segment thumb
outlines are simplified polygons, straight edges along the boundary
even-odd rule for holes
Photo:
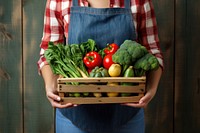
[[[146,92],[145,96],[144,96],[139,100],[139,104],[145,104],[145,106],[148,104],[151,99],[151,95],[147,93]]]

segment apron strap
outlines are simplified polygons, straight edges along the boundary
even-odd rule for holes
[[[72,6],[79,6],[79,5],[78,1],[80,0],[72,0],[73,4],[72,2]]]
[[[131,8],[130,1],[131,0],[124,0],[124,7],[130,9]]]

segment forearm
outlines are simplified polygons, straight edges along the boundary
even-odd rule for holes
[[[146,86],[147,92],[152,93],[154,96],[157,90],[158,85],[162,74],[162,69],[160,66],[158,69],[154,71],[154,70],[147,73],[147,82]]]
[[[44,80],[45,84],[46,92],[51,91],[52,91],[52,88],[55,93],[57,86],[57,81],[58,75],[53,74],[53,73],[49,65],[45,65],[41,70],[42,76]]]
[[[76,105],[69,103],[63,104],[65,105],[60,104],[60,102],[61,98],[57,95],[57,89],[56,91],[57,85],[57,83],[58,75],[53,74],[53,73],[49,65],[46,65],[42,67],[41,71],[45,84],[46,94],[49,101],[53,107],[59,108],[63,108],[72,107],[76,106]]]

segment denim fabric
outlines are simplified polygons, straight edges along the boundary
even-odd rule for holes
[[[96,42],[99,48],[103,48],[109,43],[116,43],[119,45],[123,43],[125,39],[135,40],[136,36],[133,20],[130,7],[130,0],[125,0],[125,8],[103,8],[79,7],[78,4],[78,0],[73,0],[73,6],[70,10],[70,21],[68,39],[68,44],[81,43],[86,41],[89,39],[94,39]],[[77,127],[81,130],[93,133],[111,133],[115,130],[121,130],[121,127],[125,126],[131,120],[142,118],[138,121],[141,125],[136,124],[133,129],[139,131],[133,133],[142,133],[144,125],[143,120],[143,113],[138,116],[136,115],[140,109],[126,106],[122,106],[119,104],[99,104],[97,105],[93,104],[91,105],[80,105],[76,107],[72,108],[61,109],[57,109],[57,112],[63,115],[58,115],[56,124],[58,129],[57,128],[58,133],[63,133],[61,124],[66,124],[60,122],[64,119],[61,116],[65,117],[71,121]],[[69,127],[65,128],[63,127],[66,132],[71,133],[76,133],[75,130],[77,130]],[[130,132],[127,126],[127,132],[123,133],[132,133],[132,131]]]
[[[121,126],[119,130],[114,131],[114,133],[145,133],[145,126],[144,122],[145,124],[144,117],[144,111],[142,108],[132,119],[125,124],[126,125]]]
[[[117,128],[113,131],[107,131],[101,132],[103,131],[92,132],[84,131],[76,126],[68,119],[58,110],[56,110],[56,133],[142,133],[146,132],[143,130],[145,129],[144,124],[144,111],[142,108],[135,116],[124,125],[119,128]]]
[[[121,126],[123,126],[124,125],[134,117],[140,109],[126,106],[122,106],[118,104],[101,104],[97,105],[80,105],[76,107],[65,109],[57,109],[58,113],[59,112],[72,121],[72,123],[81,129],[85,131],[92,132],[97,132],[102,133],[106,132],[111,132],[115,130],[119,130]]]
[[[57,109],[56,112],[56,121],[55,119],[56,125],[56,133],[87,133],[87,132],[82,130],[77,127],[67,118]]]
[[[103,48],[109,43],[115,43],[119,45],[123,43],[125,39],[130,39],[134,40],[136,39],[135,30],[131,14],[131,10],[128,8],[110,8],[102,9],[83,7],[76,6],[71,8],[70,12],[71,14],[70,18],[68,43],[71,44],[75,43],[77,44],[82,42],[86,42],[89,38],[95,40],[99,48]],[[76,23],[71,23],[71,22],[75,22]]]

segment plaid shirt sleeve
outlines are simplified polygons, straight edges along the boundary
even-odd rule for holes
[[[40,51],[40,57],[37,63],[38,67],[39,75],[40,73],[40,71],[43,66],[48,64],[44,55],[45,50],[48,48],[48,43],[51,41],[55,43],[64,43],[65,40],[68,40],[68,28],[69,24],[70,8],[72,4],[72,0],[47,0],[46,5],[44,18],[44,22],[43,35],[42,40],[40,46],[41,50]],[[88,6],[87,0],[79,0],[79,5],[82,6]]]
[[[131,7],[134,19],[135,19],[135,21],[134,23],[136,28],[137,34],[137,40],[147,48],[149,52],[156,56],[159,62],[162,69],[163,69],[164,65],[163,60],[163,56],[161,51],[159,42],[157,24],[154,9],[152,2],[152,0],[132,0],[132,4]]]
[[[40,46],[40,57],[38,62],[37,63],[39,71],[40,74],[40,70],[43,66],[48,64],[44,55],[45,50],[48,48],[48,43],[51,41],[57,43],[64,43],[64,34],[66,34],[66,30],[64,30],[64,25],[67,30],[68,28],[68,22],[67,24],[69,13],[69,9],[71,2],[68,1],[70,0],[47,0],[46,5],[44,18],[44,22],[43,35]],[[63,14],[65,14],[65,18],[63,19],[62,13]],[[66,4],[65,8],[61,5]]]

